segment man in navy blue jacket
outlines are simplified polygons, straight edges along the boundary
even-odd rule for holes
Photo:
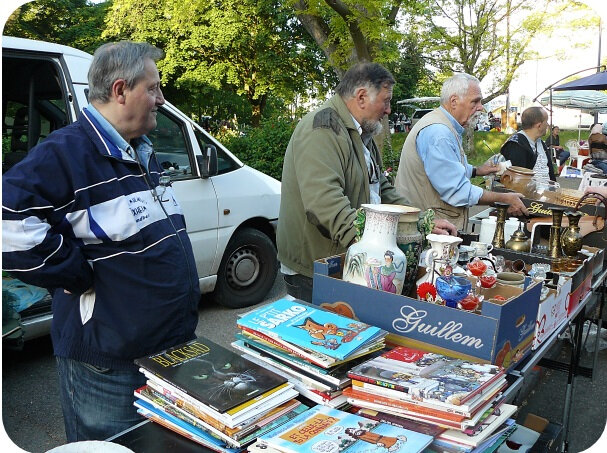
[[[48,288],[53,296],[53,319],[51,334],[58,367],[62,406],[68,441],[104,439],[141,421],[133,405],[133,391],[146,382],[132,360],[194,338],[200,294],[193,253],[186,229],[184,216],[170,186],[160,185],[161,168],[145,135],[156,127],[157,108],[164,103],[156,62],[163,55],[160,50],[148,44],[124,42],[102,45],[95,53],[88,75],[90,105],[82,111],[78,121],[54,132],[3,176],[3,268],[26,283]]]

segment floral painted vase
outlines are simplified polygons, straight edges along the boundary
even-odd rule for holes
[[[399,219],[407,210],[405,206],[381,204],[362,204],[365,214],[365,225],[362,239],[349,247],[346,254],[345,260],[343,280],[376,289],[397,294],[401,294],[406,273],[407,261],[405,254],[397,247],[396,238]]]
[[[398,246],[405,254],[407,262],[406,273],[402,293],[404,295],[408,295],[415,284],[420,255],[423,248],[423,235],[418,229],[418,223],[420,210],[419,208],[404,206],[408,210],[401,215],[398,224],[396,242]]]

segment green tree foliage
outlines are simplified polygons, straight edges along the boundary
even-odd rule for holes
[[[481,80],[487,79],[490,83],[491,87],[482,102],[487,102],[494,98],[507,92],[517,70],[526,60],[538,58],[538,54],[531,49],[532,40],[547,39],[555,28],[561,31],[568,28],[568,14],[580,6],[568,0],[539,0],[531,2],[527,0],[429,0],[427,7],[422,9],[420,13],[411,15],[408,24],[411,30],[426,36],[423,54],[428,64],[437,69],[436,73],[443,76],[458,72],[464,72],[474,75]]]
[[[420,52],[419,44],[415,36],[406,35],[400,47],[400,54],[399,58],[386,64],[386,67],[391,71],[395,78],[396,83],[393,89],[392,106],[393,111],[397,110],[396,102],[400,100],[416,96],[419,82],[427,76],[427,72],[425,68],[423,58]]]
[[[325,55],[330,65],[340,78],[348,67],[357,62],[364,61],[376,61],[383,63],[397,59],[398,54],[398,47],[389,43],[400,43],[402,39],[401,33],[397,29],[397,19],[403,0],[288,0],[300,21]]]
[[[3,32],[6,35],[47,41],[71,46],[91,53],[100,45],[104,43],[99,33],[104,27],[104,19],[109,3],[92,4],[89,0],[36,0],[25,4],[16,9],[6,22]]]
[[[106,36],[114,38],[119,37],[147,41],[165,50],[166,57],[159,65],[164,82],[172,81],[177,88],[187,87],[191,90],[197,87],[207,93],[216,90],[229,90],[246,99],[250,106],[253,125],[258,125],[269,96],[279,97],[289,103],[297,93],[314,92],[324,92],[327,74],[322,66],[321,55],[314,46],[305,45],[310,41],[304,30],[279,0],[225,0],[221,1],[179,0],[115,0],[108,14]]]
[[[249,130],[243,135],[231,135],[227,134],[219,137],[226,146],[244,162],[258,170],[263,172],[277,179],[281,179],[284,155],[291,136],[296,125],[296,121],[286,118],[281,119],[263,120],[259,128],[253,128]]]

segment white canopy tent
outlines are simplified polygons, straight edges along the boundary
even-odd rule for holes
[[[553,92],[551,97],[547,96],[541,98],[540,103],[545,106],[549,106],[552,99],[552,106],[571,109],[576,109],[580,111],[580,123],[578,126],[578,141],[581,137],[581,113],[607,113],[607,94],[593,90],[571,90],[567,91]]]

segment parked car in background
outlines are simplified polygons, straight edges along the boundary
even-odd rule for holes
[[[411,127],[412,127],[425,115],[433,110],[434,109],[416,109],[412,115],[411,118]]]
[[[167,101],[158,111],[156,129],[148,135],[152,141],[159,161],[170,177],[177,197],[183,209],[195,257],[201,291],[210,294],[215,301],[227,307],[240,308],[260,302],[273,285],[278,269],[275,234],[280,202],[280,182],[246,165],[203,129]],[[81,109],[88,104],[87,74],[92,56],[84,52],[65,46],[50,43],[2,36],[3,172],[21,160],[33,146],[42,141],[53,131],[75,121]],[[45,298],[45,304],[33,306],[21,313],[26,338],[48,333],[51,319],[49,298]]]

